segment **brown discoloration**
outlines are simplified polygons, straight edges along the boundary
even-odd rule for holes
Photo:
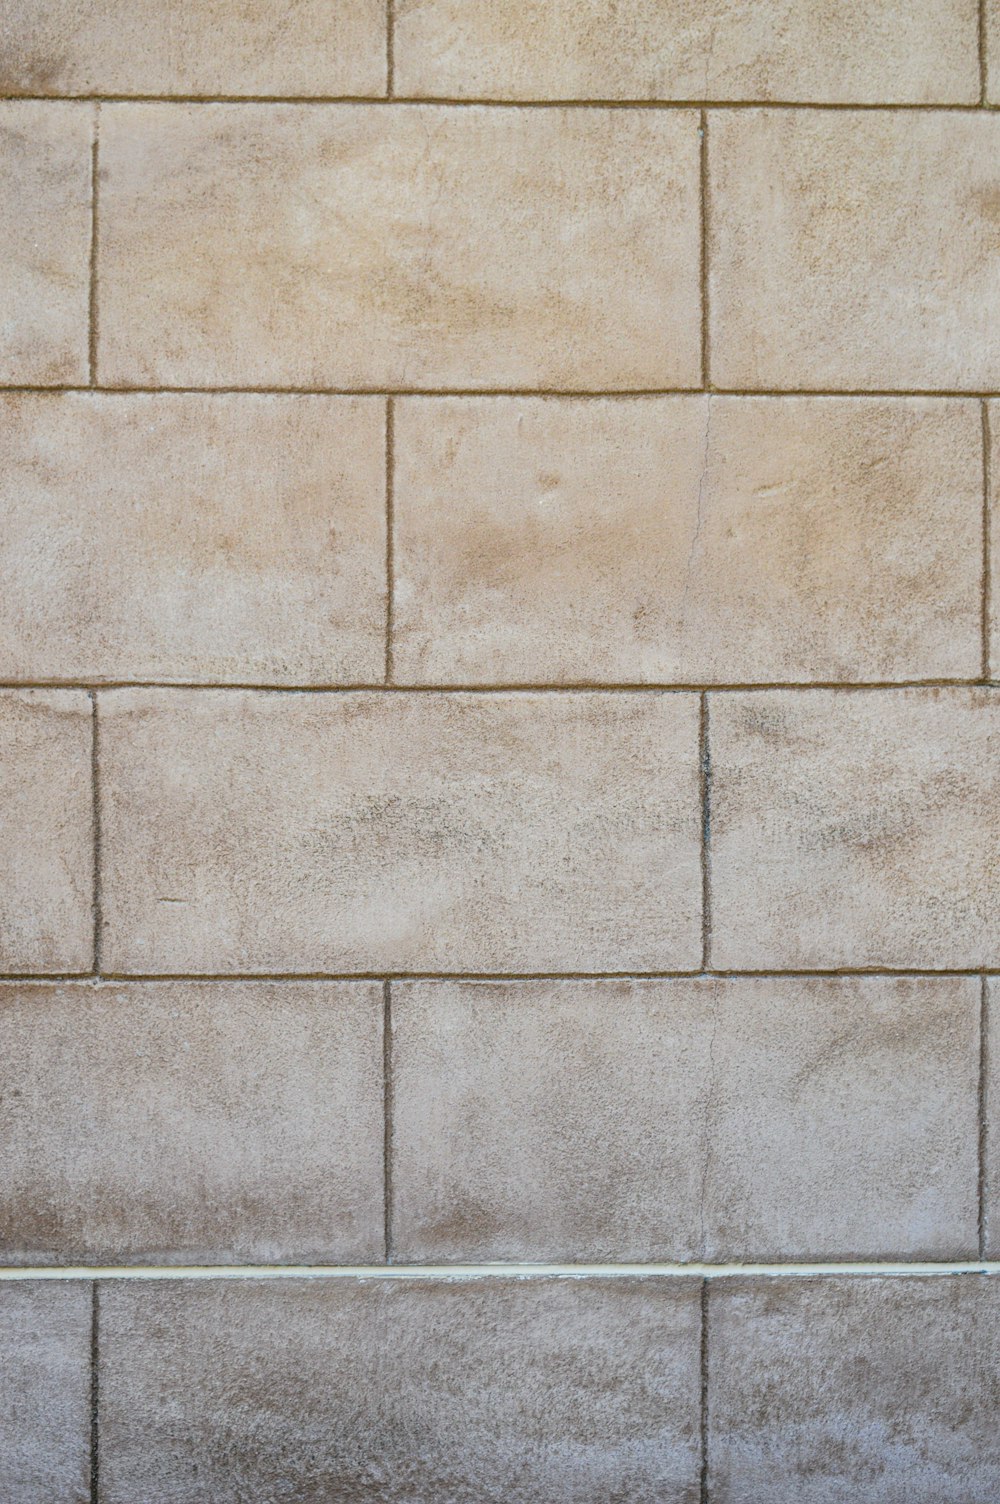
[[[105,1504],[192,1504],[192,1499],[294,1498],[297,1504],[357,1501],[366,1504],[405,1504],[417,1498],[448,1504],[609,1504],[697,1503],[699,1285],[695,1282],[548,1280],[443,1283],[355,1281],[119,1286],[102,1291],[102,1491]]]
[[[5,268],[0,283],[0,383],[50,385],[85,380],[87,371],[90,220],[90,163],[92,110],[84,105],[0,101],[0,263]]]
[[[0,1189],[0,1264],[92,1263],[370,1262],[380,1258],[382,1242],[382,1178],[381,987],[375,983],[30,984],[0,988],[0,1139],[6,1145]]]
[[[397,0],[396,78],[399,92],[492,98],[539,98],[801,100],[841,102],[974,102],[978,97],[975,0],[926,0],[916,9],[902,0],[846,5],[840,0],[695,0],[519,0],[501,5],[490,0]]]
[[[982,215],[981,203],[1000,189],[1000,118],[987,112],[959,114],[761,111],[721,112],[712,126],[710,298],[713,379],[721,386],[770,387],[980,390],[1000,383],[1000,324],[983,316],[1000,298],[995,226]]]
[[[678,397],[628,401],[479,398],[399,401],[396,414],[394,507],[396,565],[394,667],[401,682],[683,682],[916,678],[976,674],[980,663],[981,477],[979,408],[975,401]]]
[[[0,397],[0,678],[297,683],[374,682],[382,673],[385,599],[383,401],[316,396],[116,395],[65,393]]]
[[[932,1504],[961,1499],[964,1504],[992,1504],[1000,1492],[1000,1443],[996,1423],[1000,1400],[997,1352],[1000,1345],[1000,1282],[990,1277],[968,1275],[953,1278],[736,1280],[712,1287],[709,1305],[709,1498],[722,1504],[844,1504],[861,1497],[869,1504]]]
[[[107,796],[104,829],[105,965],[123,971],[586,970],[696,966],[700,948],[699,812],[696,697],[380,694],[287,697],[239,692],[110,691],[102,697],[101,766]],[[187,905],[161,905],[163,894],[187,897]]]
[[[249,0],[186,0],[179,7],[168,0],[86,0],[19,0],[0,15],[0,87],[5,93],[267,95],[383,95],[386,0],[299,0],[280,9]]]
[[[977,979],[778,979],[393,984],[394,1247],[400,1261],[619,1261],[963,1258],[977,1253],[976,1142],[979,988]]]
[[[89,970],[92,959],[92,893],[91,704],[82,692],[40,691],[0,691],[0,971],[18,973]]]
[[[36,1282],[0,1285],[0,1366],[2,1370],[3,1402],[0,1406],[0,1497],[12,1504],[87,1504],[91,1497],[89,1453],[90,1360],[90,1287],[84,1283],[62,1284]]]
[[[102,111],[101,369],[107,381],[292,385],[571,385],[596,388],[695,382],[698,369],[698,151],[695,112],[492,111],[339,105],[327,107],[114,105]]]
[[[957,688],[843,693],[822,691],[733,694],[712,704],[712,816],[713,964],[725,968],[877,966],[967,968],[997,965],[1000,823],[995,746],[1000,727],[1000,700],[994,691]]]

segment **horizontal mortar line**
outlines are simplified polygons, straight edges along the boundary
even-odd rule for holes
[[[248,681],[219,682],[167,680],[21,679],[0,679],[0,691],[69,690],[95,693],[130,690],[341,696],[353,694],[479,696],[497,695],[668,694],[683,695],[823,691],[861,692],[924,689],[996,689],[997,683],[977,676],[965,678],[936,678],[876,681],[762,681],[742,683],[634,682],[595,681],[572,683],[546,682],[499,682],[487,684],[405,683],[271,684]]]
[[[0,986],[63,983],[89,984],[97,989],[103,985],[166,983],[225,983],[235,985],[253,983],[368,982],[473,982],[496,983],[542,981],[590,982],[621,981],[764,979],[906,978],[921,979],[978,977],[1000,975],[1000,967],[907,968],[871,966],[831,968],[710,969],[575,971],[392,971],[204,972],[123,972],[106,970],[57,973],[0,973]]]
[[[453,96],[440,94],[283,94],[99,93],[90,92],[57,94],[21,93],[0,95],[0,102],[133,104],[330,106],[334,105],[519,110],[610,110],[662,112],[708,109],[726,111],[764,110],[883,113],[900,111],[937,114],[988,114],[1000,107],[995,102],[923,101],[832,101],[748,99],[678,98],[515,98],[495,96]]]
[[[798,1278],[839,1276],[888,1277],[952,1276],[970,1274],[1000,1275],[1000,1261],[985,1260],[962,1262],[846,1262],[750,1263],[495,1263],[439,1265],[422,1264],[362,1265],[246,1265],[146,1266],[133,1265],[0,1268],[0,1282],[84,1280],[146,1281],[151,1280],[278,1280],[301,1279],[432,1280],[448,1282],[488,1278],[589,1278],[606,1279],[647,1277],[671,1279]]]
[[[537,386],[503,387],[404,387],[363,385],[340,386],[202,384],[110,385],[0,383],[0,394],[56,395],[74,393],[105,397],[145,395],[258,396],[318,396],[356,398],[440,399],[445,398],[517,398],[547,400],[602,400],[629,401],[667,397],[828,398],[992,400],[1000,396],[1000,389],[833,387],[733,387],[689,385],[601,388],[557,388]]]

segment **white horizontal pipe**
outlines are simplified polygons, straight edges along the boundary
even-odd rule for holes
[[[1000,1260],[957,1262],[837,1262],[752,1264],[724,1263],[550,1264],[504,1263],[449,1265],[392,1265],[340,1266],[318,1265],[156,1266],[89,1266],[0,1268],[0,1283],[36,1280],[232,1280],[335,1279],[460,1281],[485,1278],[677,1278],[714,1279],[740,1277],[762,1278],[844,1276],[868,1276],[911,1277],[974,1274],[1000,1275]]]

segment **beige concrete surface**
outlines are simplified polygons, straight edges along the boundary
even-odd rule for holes
[[[404,398],[395,409],[394,664],[399,682],[656,682],[866,681],[977,675],[981,659],[982,480],[981,419],[978,402],[918,399],[692,397],[628,399]]]
[[[92,789],[92,705],[85,693],[59,690],[0,690],[0,967],[11,973],[88,971],[93,962],[94,835]]]
[[[120,972],[384,972],[697,968],[702,950],[697,697],[693,696],[361,694],[286,696],[246,692],[122,690],[101,696],[104,965]]]
[[[101,1473],[105,1504],[190,1504],[192,1485],[206,1498],[352,1499],[397,1504],[416,1498],[510,1504],[546,1498],[556,1504],[601,1504],[616,1492],[650,1504],[666,1496],[682,1504],[698,1499],[699,1302],[697,1281],[490,1280],[453,1285],[415,1281],[104,1287],[101,1292],[103,1437]]]
[[[697,112],[552,111],[526,112],[365,105],[187,106],[111,105],[102,110],[100,371],[107,384],[271,386],[621,388],[697,383],[699,370],[699,157]]]
[[[923,0],[919,6],[891,0],[856,5],[830,0],[707,0],[503,0],[396,0],[395,40],[397,88],[404,93],[499,99],[554,98],[770,100],[849,102],[974,103],[980,95],[976,53],[977,10],[973,0]]]

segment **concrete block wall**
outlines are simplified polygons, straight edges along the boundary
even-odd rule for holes
[[[999,0],[303,0],[281,8],[258,0],[0,0],[0,1499],[13,1504],[994,1504],[1000,1493],[1000,704],[994,510],[1000,505],[1000,13]]]

